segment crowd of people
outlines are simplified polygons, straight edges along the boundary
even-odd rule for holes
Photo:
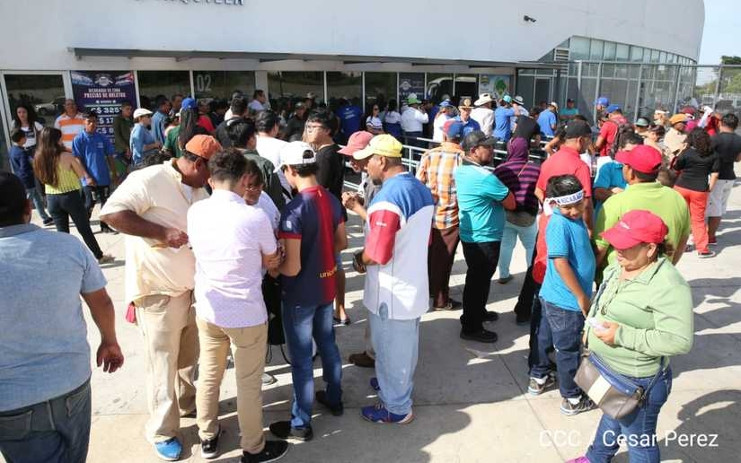
[[[95,204],[99,202],[101,231],[126,235],[125,284],[126,319],[139,327],[145,347],[148,418],[144,433],[158,456],[169,461],[181,459],[180,418],[195,416],[204,459],[219,456],[219,392],[231,349],[237,381],[237,411],[244,462],[274,462],[290,449],[286,439],[311,440],[314,401],[336,416],[343,415],[342,359],[334,328],[352,322],[345,310],[345,272],[341,253],[348,247],[348,210],[363,220],[363,247],[352,255],[352,268],[365,278],[363,302],[368,312],[364,351],[348,356],[353,365],[376,370],[370,382],[379,400],[360,410],[368,422],[405,424],[414,420],[413,394],[422,316],[429,310],[460,311],[461,340],[496,343],[498,312],[487,310],[493,277],[499,268],[499,285],[513,281],[509,268],[518,237],[525,249],[528,269],[515,309],[516,323],[530,326],[529,394],[538,395],[558,385],[562,412],[569,417],[601,406],[605,412],[593,443],[578,463],[609,461],[618,448],[604,445],[603,434],[654,434],[658,415],[672,388],[669,357],[690,351],[693,333],[691,289],[674,266],[693,245],[699,257],[710,257],[734,181],[734,163],[741,160],[736,115],[685,110],[668,118],[661,112],[629,123],[619,107],[600,97],[595,103],[599,124],[593,129],[569,101],[561,112],[556,102],[527,110],[520,96],[461,98],[457,106],[444,99],[432,119],[416,95],[410,95],[398,113],[395,101],[369,107],[364,127],[351,102],[332,112],[307,97],[287,119],[267,107],[265,93],[257,90],[250,103],[238,92],[216,120],[192,97],[155,98],[154,112],[125,103],[114,124],[114,143],[96,132],[97,113],[80,114],[71,99],[53,128],[37,127],[25,108],[18,107],[11,159],[15,174],[0,173],[0,269],[10,277],[0,282],[9,302],[0,315],[13,334],[0,340],[5,356],[0,365],[0,451],[12,461],[85,461],[90,427],[89,353],[79,296],[86,300],[102,338],[96,360],[110,373],[124,364],[113,323],[113,309],[99,265],[114,260],[100,250],[89,222]],[[264,439],[261,387],[276,380],[265,373],[266,346],[286,342],[291,368],[293,396],[290,418],[268,425],[276,440]],[[589,362],[642,392],[638,405],[626,416],[615,416],[578,373]],[[424,153],[411,173],[402,162],[403,139],[420,146],[425,124],[440,143]],[[461,301],[451,298],[450,279],[459,242],[467,268]],[[76,239],[29,224],[34,206],[43,222],[67,233],[71,216],[89,251]],[[656,442],[630,444],[631,460],[659,462]],[[343,191],[347,163],[364,179],[358,191]],[[33,298],[23,289],[44,271],[54,272]],[[315,392],[313,358],[319,354],[325,385]],[[506,143],[507,158],[494,167],[494,145]],[[544,140],[548,157],[541,165],[530,157]],[[43,323],[29,311],[44,309]],[[120,172],[114,161],[123,159],[128,168]],[[32,411],[42,418],[26,421]],[[63,418],[53,411],[66,406]]]

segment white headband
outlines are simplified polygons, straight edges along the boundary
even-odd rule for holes
[[[547,198],[547,202],[555,202],[559,206],[565,206],[577,203],[584,199],[584,189],[569,195],[557,197]]]

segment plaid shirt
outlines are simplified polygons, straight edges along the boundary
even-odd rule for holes
[[[438,229],[447,229],[459,225],[457,196],[455,183],[453,175],[457,167],[461,165],[465,153],[457,143],[444,142],[440,146],[429,151],[423,155],[417,173],[417,178],[430,189],[435,203],[434,227]]]

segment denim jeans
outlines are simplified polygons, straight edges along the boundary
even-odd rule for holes
[[[419,329],[420,318],[400,320],[388,318],[388,307],[383,303],[376,314],[369,311],[369,318],[372,340],[375,351],[375,369],[380,388],[378,394],[381,401],[389,412],[401,415],[407,415],[412,409],[412,403],[413,379],[418,359]]]
[[[85,209],[79,189],[70,192],[62,194],[47,194],[47,201],[50,213],[54,221],[57,231],[67,233],[69,233],[69,218],[71,217],[84,241],[95,257],[99,259],[104,256],[91,229],[88,214]]]
[[[550,361],[547,355],[547,348],[552,344],[555,348],[559,388],[562,398],[577,398],[582,395],[582,391],[573,380],[579,364],[581,337],[585,319],[581,311],[575,311],[564,309],[548,302],[541,298],[540,301],[543,311],[538,329],[538,339],[537,352],[533,358],[534,362],[530,372],[530,377],[543,378],[550,372]]]
[[[70,392],[56,398],[19,409],[0,413],[0,452],[7,461],[15,463],[84,463],[87,456],[91,423],[91,393],[89,379],[84,384]]]
[[[293,397],[291,427],[296,428],[304,428],[310,425],[314,398],[314,380],[312,354],[313,349],[312,338],[316,342],[322,365],[324,380],[327,384],[326,391],[328,401],[332,404],[340,404],[342,397],[341,383],[342,371],[342,364],[333,326],[333,303],[315,306],[283,306],[283,324],[292,367]]]
[[[649,391],[645,402],[630,415],[619,420],[603,415],[593,442],[586,455],[591,463],[606,463],[610,462],[619,449],[620,440],[624,439],[628,446],[629,459],[631,463],[660,463],[660,456],[658,438],[655,434],[659,412],[670,394],[672,383],[672,375],[671,368],[667,367]],[[646,388],[654,377],[629,379]]]
[[[91,214],[96,202],[100,203],[101,208],[104,206],[110,194],[110,187],[106,185],[104,186],[86,186],[83,188],[84,200],[84,205],[89,215]]]
[[[34,187],[35,188],[27,188],[26,191],[27,199],[32,200],[34,207],[37,211],[44,222],[50,218],[45,209],[43,200],[38,190]]]
[[[467,266],[463,296],[463,315],[461,316],[462,330],[467,333],[479,332],[483,327],[483,321],[491,285],[491,279],[495,272],[499,257],[500,241],[495,242],[473,243],[462,242],[464,255]]]
[[[498,265],[500,278],[504,278],[510,276],[510,264],[518,236],[526,252],[526,265],[529,265],[532,260],[538,230],[537,227],[537,220],[532,225],[525,227],[515,225],[509,222],[505,222],[505,225],[502,238]]]

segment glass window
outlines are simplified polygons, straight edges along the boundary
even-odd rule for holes
[[[52,126],[57,116],[62,113],[65,99],[65,94],[62,74],[50,75],[16,74],[6,74],[5,79],[10,113],[15,114],[18,105],[24,104],[30,107],[35,111],[39,122],[46,126]],[[12,118],[7,124],[12,124]]]
[[[602,60],[603,52],[604,42],[601,40],[592,39],[590,47],[590,60]]]
[[[397,98],[397,74],[385,72],[365,72],[365,92],[366,106],[374,104],[378,104],[384,108],[388,100]]]
[[[623,44],[619,44],[617,45],[616,54],[616,60],[621,61],[625,61],[629,60],[630,48],[628,45]]]
[[[651,55],[651,61],[652,63],[656,63],[659,62],[659,51],[657,50],[652,50]]]
[[[140,99],[140,106],[154,111],[154,101],[158,95],[163,95],[169,99],[175,94],[190,95],[191,91],[190,80],[190,76],[188,71],[138,71],[138,83]]]
[[[616,56],[616,52],[617,44],[614,42],[605,42],[604,51],[604,60],[606,60],[610,61],[615,60]]]
[[[455,87],[454,92],[457,97],[461,99],[464,98],[471,98],[475,100],[478,94],[478,79],[476,74],[455,74]]]
[[[278,72],[268,72],[268,90],[271,106],[273,108],[279,108],[285,100],[290,100],[294,103],[302,100],[311,94],[317,102],[325,101],[324,92],[323,72],[292,72],[278,71]]]
[[[564,48],[568,49],[569,47],[570,40],[568,39],[567,39],[561,43],[557,48]]]
[[[327,72],[327,80],[328,102],[330,108],[334,108],[340,98],[350,101],[357,106],[362,107],[362,72]]]
[[[667,54],[664,52],[660,52],[659,57],[659,62],[664,63],[668,62],[667,61]]]
[[[636,62],[640,62],[643,58],[644,49],[641,47],[631,46],[630,49],[630,60]]]
[[[426,77],[427,81],[426,97],[431,100],[437,102],[442,101],[444,96],[450,97],[454,96],[452,83],[453,81],[453,75],[449,74],[427,73]]]
[[[590,45],[590,40],[582,37],[572,37],[570,41],[570,58],[573,60],[584,60],[589,59]]]
[[[195,92],[195,97],[198,99],[204,98],[219,99],[230,101],[232,94],[238,90],[242,92],[248,100],[251,99],[255,89],[255,74],[251,71],[194,71],[193,73]]]

